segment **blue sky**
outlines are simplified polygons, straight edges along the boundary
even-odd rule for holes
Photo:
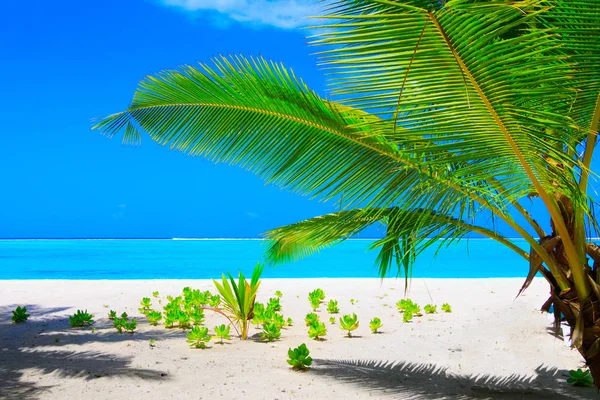
[[[0,238],[123,237],[254,237],[271,228],[332,211],[333,205],[319,203],[269,186],[242,169],[185,156],[160,147],[148,140],[139,148],[123,146],[118,139],[109,140],[90,130],[90,119],[125,109],[138,83],[146,75],[165,69],[207,60],[213,56],[230,54],[261,55],[292,67],[315,90],[324,93],[324,82],[300,27],[308,21],[302,18],[316,12],[311,0],[138,0],[64,1],[5,1],[0,14],[0,109],[4,117],[1,130],[0,163],[2,170],[0,205]]]

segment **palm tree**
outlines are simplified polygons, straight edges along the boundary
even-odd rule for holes
[[[111,136],[123,131],[125,142],[138,143],[143,133],[159,143],[189,154],[238,165],[285,189],[324,200],[345,199],[342,210],[267,232],[271,261],[293,260],[337,243],[376,223],[383,223],[386,233],[372,246],[379,249],[377,261],[382,276],[395,267],[407,274],[416,256],[430,245],[441,247],[474,231],[512,249],[530,264],[523,291],[538,272],[551,284],[551,296],[544,309],[553,304],[571,326],[573,345],[581,352],[600,388],[600,250],[586,240],[597,228],[593,215],[594,203],[588,189],[600,114],[600,4],[595,1],[537,0],[508,1],[444,0],[338,0],[328,4],[322,33],[312,37],[328,75],[332,100],[321,98],[284,66],[261,59],[220,58],[212,64],[166,71],[142,80],[129,109],[102,119],[95,127]],[[523,251],[514,241],[478,223],[488,216],[510,227],[531,246],[529,252]],[[519,203],[533,197],[548,212],[551,230],[547,233]],[[596,262],[590,268],[586,253]]]

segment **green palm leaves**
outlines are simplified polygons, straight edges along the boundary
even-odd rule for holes
[[[246,340],[250,321],[253,317],[253,310],[257,292],[260,286],[260,277],[264,268],[261,264],[257,264],[253,272],[250,283],[246,280],[243,274],[239,271],[239,278],[237,283],[230,273],[227,278],[223,274],[221,283],[215,280],[213,280],[215,286],[223,299],[223,311],[237,327],[242,340]]]

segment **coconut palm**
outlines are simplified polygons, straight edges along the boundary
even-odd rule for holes
[[[595,1],[533,0],[514,1],[432,0],[339,0],[326,4],[324,29],[311,40],[318,48],[328,76],[332,100],[321,98],[284,66],[261,59],[234,57],[216,59],[213,64],[166,71],[142,80],[129,109],[102,119],[95,127],[111,136],[123,131],[124,142],[137,143],[144,133],[159,143],[195,156],[239,165],[283,188],[326,201],[344,198],[341,211],[270,231],[268,255],[272,261],[293,260],[337,243],[378,222],[385,226],[385,236],[372,245],[379,250],[377,261],[382,276],[396,266],[407,275],[416,257],[428,246],[444,246],[472,232],[491,238],[518,253],[530,267],[523,291],[538,272],[551,284],[551,296],[544,309],[553,304],[571,326],[573,345],[581,352],[600,387],[600,272],[600,251],[586,240],[596,228],[593,200],[588,192],[600,112],[600,8]],[[530,245],[530,252],[523,251],[514,241],[479,223],[490,216],[511,228]],[[551,224],[548,232],[530,216],[521,203],[529,197],[547,211]],[[590,268],[586,253],[596,262]]]

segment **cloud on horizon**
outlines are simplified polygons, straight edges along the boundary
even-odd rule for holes
[[[160,0],[162,4],[183,9],[190,12],[215,12],[225,17],[230,20],[257,26],[271,26],[283,29],[292,29],[311,24],[310,19],[305,18],[309,16],[318,15],[322,5],[318,4],[316,0]]]

